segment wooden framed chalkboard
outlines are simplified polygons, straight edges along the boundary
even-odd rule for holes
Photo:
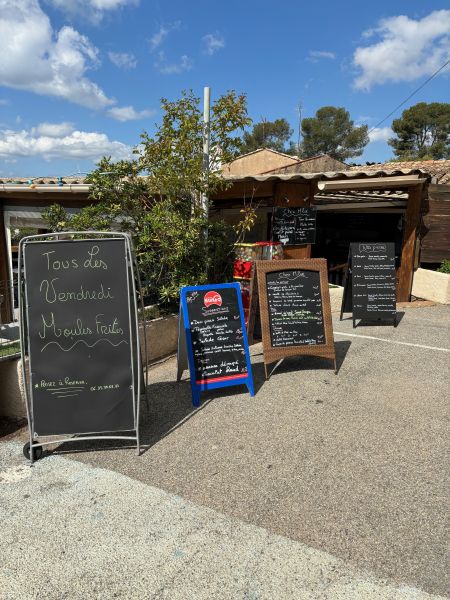
[[[131,243],[126,234],[112,233],[72,232],[63,235],[63,239],[55,239],[56,234],[26,237],[20,243],[20,261],[23,272],[21,283],[21,324],[22,364],[29,363],[29,378],[24,367],[30,435],[29,453],[31,458],[47,444],[55,443],[55,436],[84,436],[70,439],[104,439],[106,433],[108,438],[134,440],[139,450],[139,403],[141,384],[141,372],[137,312],[137,300]]]
[[[179,340],[178,349],[178,368],[177,377],[179,381],[183,372],[189,366],[192,395],[194,407],[200,404],[200,393],[207,390],[243,384],[247,386],[250,396],[254,395],[253,381],[240,287],[238,283],[183,287],[180,292]]]
[[[316,235],[316,209],[312,207],[294,207],[290,208],[284,207],[276,207],[273,212],[272,235],[274,241],[278,241],[285,245],[293,245],[314,244]]]
[[[394,326],[397,327],[396,298],[395,249],[394,243],[385,243],[352,243],[349,250],[348,267],[344,285],[344,290],[341,308],[340,319],[341,321],[345,312],[352,312],[353,325],[355,329],[357,319],[368,321],[381,320],[392,321]]]
[[[268,377],[267,365],[287,357],[303,355],[323,357],[332,360],[336,372],[336,359],[332,326],[331,309],[327,275],[326,259],[306,259],[302,260],[256,261],[258,282],[265,370]]]

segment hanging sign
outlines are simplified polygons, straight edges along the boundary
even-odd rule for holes
[[[303,260],[257,261],[257,271],[264,357],[267,378],[267,365],[289,356],[308,355],[323,357],[333,360],[336,371],[336,361],[332,325],[331,310],[325,259],[307,259]]]
[[[247,336],[243,311],[240,288],[238,283],[185,287],[180,290],[179,342],[178,347],[178,371],[177,380],[181,378],[182,373],[189,365],[193,403],[197,407],[200,402],[200,392],[208,390],[242,384],[246,385],[251,396],[255,395],[254,390]]]
[[[351,243],[349,251],[348,267],[344,287],[344,291],[341,309],[341,321],[345,312],[353,312],[353,327],[356,327],[356,319],[373,321],[374,320],[392,320],[394,325],[397,326],[396,309],[395,243]]]
[[[30,369],[29,386],[31,444],[37,436],[68,435],[107,432],[136,431],[134,438],[137,442],[137,399],[140,385],[136,298],[129,240],[123,235],[117,234],[113,239],[41,240],[42,235],[25,238],[21,243],[21,258],[24,267],[21,285],[21,317],[23,352],[27,351]]]
[[[281,242],[284,245],[293,245],[314,244],[316,233],[316,209],[309,207],[295,207],[291,208],[279,207],[275,207],[273,214],[273,240]]]

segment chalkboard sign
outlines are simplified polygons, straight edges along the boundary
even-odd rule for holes
[[[300,207],[286,208],[278,207],[274,209],[273,218],[273,240],[281,242],[284,245],[293,245],[314,244],[316,233],[316,209],[309,207]]]
[[[352,243],[350,247],[347,277],[344,284],[344,292],[341,310],[341,321],[344,312],[353,312],[353,326],[356,327],[356,319],[367,320],[392,320],[395,327],[397,323],[396,314],[396,288],[395,265],[395,248],[394,243]]]
[[[304,260],[256,261],[257,270],[265,366],[288,356],[305,354],[325,357],[333,360],[336,369],[334,343],[332,331],[330,302],[327,277],[326,263],[325,259],[306,259]]]
[[[320,288],[320,275],[318,271],[290,270],[288,271],[278,271],[266,273],[266,281],[270,334],[272,347],[283,347],[321,344],[325,343],[325,335]]]
[[[30,370],[30,393],[32,424],[32,437],[110,432],[132,431],[137,429],[136,410],[136,394],[138,366],[136,307],[134,302],[135,292],[129,243],[124,235],[113,238],[53,240],[40,241],[39,236],[24,239],[21,247],[24,269],[24,291],[23,306]]]
[[[201,391],[234,385],[246,384],[250,394],[254,395],[253,383],[240,288],[238,283],[185,287],[181,289],[180,296],[181,309],[178,360],[178,380],[186,366],[186,350],[190,370],[193,404],[198,406]]]

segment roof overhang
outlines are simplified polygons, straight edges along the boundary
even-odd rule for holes
[[[224,176],[224,180],[230,183],[259,182],[325,182],[338,181],[342,184],[346,181],[346,188],[339,189],[349,189],[352,187],[367,185],[366,189],[376,189],[394,187],[408,187],[422,183],[431,179],[430,175],[419,169],[409,169],[405,170],[368,172],[362,171],[337,171],[313,173],[268,174],[260,175],[232,176]],[[371,187],[369,182],[376,182]],[[362,181],[366,183],[358,183]],[[374,187],[378,184],[378,188]]]
[[[53,184],[33,184],[29,185],[21,184],[0,184],[0,192],[7,193],[60,193],[89,193],[90,188],[90,184],[67,184],[61,185]]]
[[[421,177],[417,174],[410,174],[412,175],[376,177],[372,178],[369,177],[361,179],[341,179],[325,181],[319,181],[317,185],[319,190],[324,192],[331,191],[335,191],[353,189],[367,190],[380,189],[396,189],[420,185],[426,182],[427,178]]]

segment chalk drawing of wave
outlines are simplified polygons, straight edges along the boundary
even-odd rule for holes
[[[52,344],[57,345],[62,351],[67,352],[73,349],[77,344],[82,343],[86,345],[87,347],[91,348],[95,346],[102,341],[108,342],[111,346],[116,347],[123,343],[128,344],[127,340],[122,340],[116,344],[115,344],[106,338],[101,338],[92,344],[88,344],[85,340],[77,340],[73,345],[68,348],[63,348],[59,343],[55,341],[51,341],[46,344],[42,347],[41,352],[43,352],[46,348]]]

